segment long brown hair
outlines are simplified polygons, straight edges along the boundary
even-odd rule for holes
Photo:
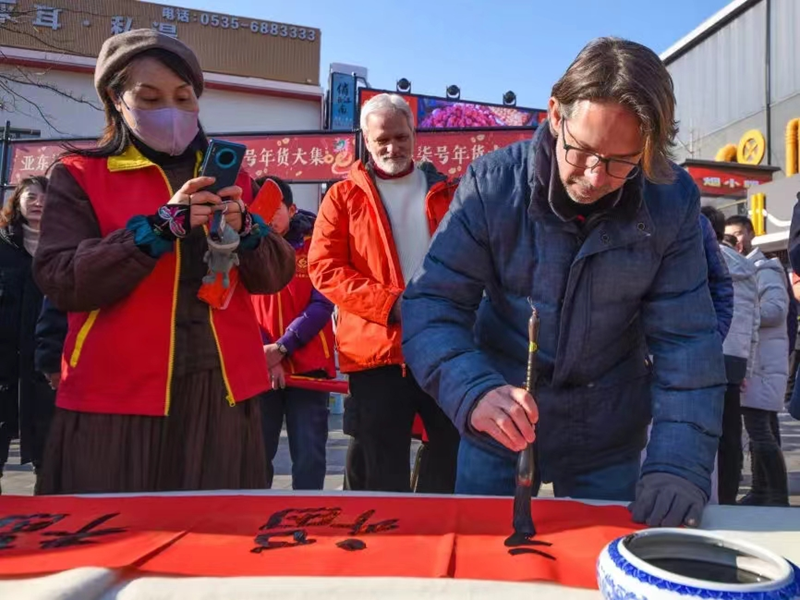
[[[18,183],[12,195],[3,207],[0,213],[0,228],[6,229],[12,227],[22,218],[20,205],[22,196],[26,189],[31,186],[36,185],[40,187],[43,193],[47,191],[48,179],[43,176],[31,176],[23,179]]]
[[[639,43],[612,37],[604,37],[594,40],[584,47],[559,81],[553,86],[551,95],[558,101],[565,117],[569,118],[577,102],[585,100],[617,102],[630,108],[638,116],[645,141],[641,167],[646,177],[655,183],[668,183],[674,179],[674,172],[671,163],[678,128],[675,119],[675,100],[673,80],[663,63],[653,51]]]
[[[107,92],[103,90],[101,97],[103,103],[105,116],[105,126],[96,148],[80,148],[69,144],[65,145],[68,154],[73,154],[92,157],[105,157],[122,154],[131,142],[131,134],[121,114],[116,108],[112,99]],[[110,78],[108,88],[115,97],[121,96],[129,80],[132,64],[138,59],[148,57],[154,58],[172,71],[185,82],[191,84],[195,90],[202,89],[202,82],[197,81],[193,71],[179,56],[171,52],[159,48],[155,48],[137,54],[134,59]],[[201,126],[197,150],[205,151],[208,143]]]

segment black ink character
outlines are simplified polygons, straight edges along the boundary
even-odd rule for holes
[[[514,533],[505,540],[504,545],[509,548],[508,553],[513,556],[524,554],[536,554],[541,556],[550,560],[556,560],[556,558],[550,554],[530,547],[531,546],[544,546],[549,547],[553,544],[548,542],[530,539],[534,536],[517,533]]]
[[[316,543],[317,539],[309,538],[305,528],[315,526],[328,526],[342,513],[340,508],[317,507],[319,508],[289,508],[273,513],[259,531],[266,531],[253,538],[257,546],[250,551],[258,554],[265,550],[302,546]],[[287,540],[278,540],[274,538],[291,538]],[[282,531],[271,531],[278,529]]]
[[[332,527],[349,529],[348,534],[353,535],[380,533],[391,530],[398,529],[398,519],[390,519],[367,525],[367,521],[375,514],[376,510],[368,510],[357,517],[352,524],[340,524],[334,523]]]
[[[19,533],[34,533],[40,531],[49,527],[60,521],[68,515],[64,514],[55,514],[39,513],[41,514],[21,515],[11,515],[0,517],[0,530],[7,530],[0,534],[0,550],[13,549],[14,545]]]
[[[365,542],[361,540],[352,538],[350,538],[337,542],[336,546],[346,551],[356,551],[363,550],[367,547]]]
[[[293,530],[260,534],[256,536],[254,542],[259,545],[250,551],[259,554],[263,551],[280,548],[287,548],[308,545],[316,543],[317,539],[308,539],[306,531],[302,530],[296,529]],[[272,539],[278,537],[289,537],[292,541],[286,541],[282,540],[278,541]]]
[[[127,528],[120,527],[96,530],[94,529],[116,517],[121,513],[112,513],[101,516],[74,532],[59,531],[53,532],[45,532],[41,535],[56,538],[54,539],[41,542],[41,548],[45,549],[62,548],[71,546],[88,545],[97,543],[98,541],[90,538],[94,538],[127,532]]]
[[[54,514],[40,513],[42,514],[20,515],[11,515],[0,518],[0,530],[10,527],[7,533],[31,533],[40,531],[49,527],[57,523],[65,518],[68,514]]]
[[[262,530],[267,530],[287,527],[300,528],[315,526],[329,526],[342,512],[340,508],[323,508],[289,508],[275,513],[270,516],[266,524],[259,529]]]
[[[0,534],[0,550],[13,549],[14,547],[13,543],[16,541],[17,536],[12,534]]]

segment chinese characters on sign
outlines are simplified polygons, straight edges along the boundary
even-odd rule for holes
[[[111,36],[116,35],[130,31],[132,28],[132,17],[116,16],[111,17]]]
[[[254,179],[266,175],[274,175],[291,182],[328,182],[344,178],[355,161],[356,135],[351,133],[311,132],[307,134],[268,134],[261,136],[225,136],[231,141],[236,141],[248,145],[242,166]],[[415,160],[431,162],[442,173],[455,177],[463,175],[472,160],[499,148],[531,137],[533,129],[497,129],[489,131],[446,132],[424,131],[418,133]],[[50,166],[63,151],[63,147],[57,143],[26,141],[11,144],[10,173],[9,184],[17,184],[24,176],[45,175]],[[75,142],[75,146],[91,147],[93,142]]]
[[[772,175],[769,171],[765,173],[718,167],[711,167],[692,165],[685,166],[703,195],[710,196],[726,196],[740,198],[746,198],[750,188],[772,181]]]
[[[354,127],[355,103],[355,82],[353,76],[342,73],[333,73],[330,82],[330,129],[337,131],[351,131]]]
[[[8,22],[16,22],[17,19],[14,16],[14,10],[16,6],[16,0],[7,0],[3,1],[0,1],[0,26]]]
[[[274,175],[288,181],[303,182],[324,182],[340,179],[346,175],[355,158],[355,136],[344,134],[317,133],[305,135],[284,135],[278,134],[255,137],[244,137],[232,136],[225,139],[241,142],[248,146],[243,162],[243,167],[254,179],[266,175]]]
[[[485,154],[516,142],[530,139],[533,134],[533,129],[520,129],[471,130],[452,132],[420,131],[417,135],[417,145],[416,160],[430,162],[441,172],[447,175],[458,177],[464,174],[470,162]]]
[[[35,4],[36,15],[35,20],[31,23],[35,27],[42,27],[49,28],[53,30],[57,30],[62,27],[59,21],[60,13],[64,10],[44,5]]]
[[[178,36],[177,31],[177,25],[173,23],[157,22],[153,22],[152,27],[157,30],[161,33],[170,37],[177,39]]]

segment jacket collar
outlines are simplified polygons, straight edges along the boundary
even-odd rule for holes
[[[122,154],[108,157],[107,162],[107,167],[110,172],[131,171],[158,165],[143,155],[133,144],[129,144]],[[202,161],[203,155],[200,151],[196,151],[196,155],[198,163]]]
[[[350,170],[349,177],[351,179],[362,188],[368,189],[367,181],[371,182],[374,187],[376,177],[371,160],[363,161],[359,160],[354,163]],[[447,176],[437,171],[434,165],[427,161],[420,161],[415,163],[416,168],[423,172],[426,179],[428,192],[438,183],[442,183],[447,181]]]

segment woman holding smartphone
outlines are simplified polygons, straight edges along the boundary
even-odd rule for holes
[[[181,42],[146,28],[114,36],[105,41],[97,61],[94,84],[105,108],[106,128],[95,149],[70,148],[52,169],[48,199],[34,269],[37,282],[56,307],[68,313],[69,324],[56,410],[45,455],[40,493],[57,494],[260,488],[267,487],[259,404],[249,400],[270,387],[260,337],[249,295],[276,293],[292,279],[295,262],[292,248],[246,208],[253,196],[252,181],[241,172],[236,184],[213,193],[204,189],[215,180],[195,176],[208,142],[198,122],[198,98],[203,90],[203,73],[193,52]],[[208,246],[204,228],[217,210],[240,236],[238,279],[223,310],[202,300],[201,285],[208,268],[203,259]]]

